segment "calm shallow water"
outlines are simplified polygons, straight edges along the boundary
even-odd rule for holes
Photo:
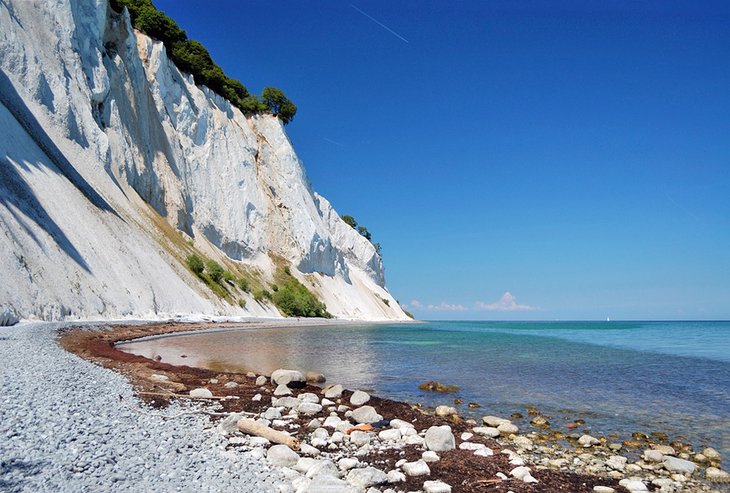
[[[695,445],[710,445],[721,450],[725,459],[730,459],[730,322],[434,322],[425,324],[306,327],[287,329],[247,329],[159,338],[124,345],[121,349],[150,357],[160,354],[165,362],[207,367],[218,371],[254,371],[268,373],[281,367],[323,372],[331,383],[341,382],[349,388],[375,391],[378,395],[430,405],[448,403],[454,396],[421,392],[417,385],[431,379],[462,387],[457,397],[483,406],[475,411],[460,410],[469,415],[525,413],[526,406],[535,406],[550,417],[554,427],[581,417],[593,433],[618,433],[625,439],[634,431],[660,431],[685,438]]]

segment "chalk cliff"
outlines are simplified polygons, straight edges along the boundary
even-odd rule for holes
[[[161,317],[179,314],[282,316],[271,303],[259,300],[229,284],[227,296],[218,295],[189,270],[183,260],[192,253],[216,260],[237,275],[246,275],[266,287],[284,265],[325,303],[335,317],[368,320],[403,320],[407,318],[385,287],[382,261],[372,244],[343,222],[328,202],[314,191],[280,121],[271,115],[247,116],[207,88],[195,85],[192,76],[180,72],[168,59],[163,44],[133,30],[127,14],[115,14],[104,0],[60,0],[56,1],[0,0],[0,293],[0,312],[11,309],[22,317],[48,319],[81,318]]]

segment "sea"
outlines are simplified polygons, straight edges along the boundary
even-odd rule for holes
[[[632,433],[666,433],[670,439],[692,443],[695,448],[711,446],[720,451],[725,461],[730,460],[730,321],[489,322],[485,321],[436,321],[423,323],[326,326],[254,329],[246,328],[148,339],[124,345],[120,349],[149,357],[162,356],[164,362],[209,368],[218,371],[252,371],[267,374],[280,367],[322,372],[329,382],[428,407],[444,404],[456,406],[462,415],[478,418],[488,414],[515,418],[521,429],[529,428],[530,410],[538,410],[557,430],[578,419],[586,421],[579,431],[608,436],[615,442],[631,438]],[[418,385],[431,380],[460,387],[454,395],[421,391]],[[472,410],[469,403],[481,406]]]

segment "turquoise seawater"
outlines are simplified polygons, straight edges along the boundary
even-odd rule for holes
[[[150,357],[160,353],[166,362],[204,366],[220,370],[251,370],[268,373],[281,366],[323,372],[330,382],[342,382],[348,387],[373,391],[379,395],[434,406],[462,398],[461,412],[470,415],[527,413],[527,407],[535,407],[549,417],[554,429],[580,417],[587,422],[583,429],[595,434],[617,433],[624,440],[633,432],[664,432],[699,446],[714,446],[730,460],[730,322],[436,322],[419,324],[307,327],[287,329],[247,329],[154,339],[131,344],[124,349]],[[420,391],[417,385],[429,380],[458,385],[461,391],[454,395],[436,394]],[[483,406],[472,411],[465,406],[470,401]]]

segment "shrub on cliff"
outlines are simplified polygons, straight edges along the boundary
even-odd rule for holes
[[[208,275],[214,283],[219,283],[223,278],[224,274],[224,270],[220,264],[213,260],[208,260],[205,264],[205,269]]]
[[[326,306],[317,297],[295,278],[290,277],[284,285],[279,287],[277,291],[273,293],[272,300],[276,306],[284,315],[292,317],[317,317],[330,318],[333,316],[326,310]]]
[[[199,276],[201,275],[205,267],[203,260],[196,254],[192,254],[186,258],[186,262],[188,266],[192,272]]]

